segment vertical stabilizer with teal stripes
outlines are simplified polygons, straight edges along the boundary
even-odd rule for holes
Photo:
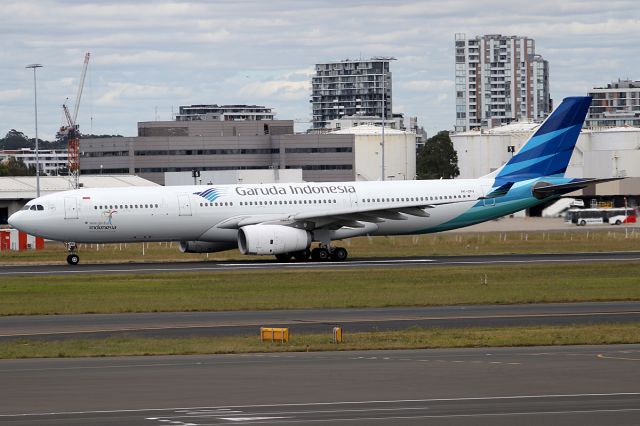
[[[562,177],[566,171],[584,120],[591,102],[591,97],[567,97],[542,124],[521,149],[513,158],[494,174],[496,181],[495,186],[499,186],[507,182],[515,182],[543,177]]]

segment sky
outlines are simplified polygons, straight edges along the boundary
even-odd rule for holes
[[[44,65],[37,72],[39,138],[51,140],[64,121],[62,105],[68,97],[71,108],[74,103],[85,52],[92,53],[77,121],[82,133],[136,135],[138,121],[171,120],[179,105],[204,104],[257,104],[275,108],[276,118],[297,120],[296,131],[311,127],[310,78],[319,62],[393,55],[393,111],[416,117],[429,134],[453,128],[455,117],[454,68],[454,34],[465,33],[468,38],[490,33],[534,38],[537,52],[550,62],[550,92],[556,106],[565,96],[585,95],[590,88],[604,85],[619,78],[640,80],[640,8],[636,0],[559,0],[497,1],[487,0],[407,1],[379,0],[159,1],[3,0],[0,22],[0,137],[12,128],[34,137],[34,108],[33,71],[24,67],[35,62]]]

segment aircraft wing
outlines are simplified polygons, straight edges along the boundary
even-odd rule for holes
[[[361,222],[379,223],[388,220],[407,220],[409,216],[428,217],[430,216],[427,210],[435,208],[440,205],[452,204],[476,201],[476,199],[463,199],[459,200],[435,200],[431,203],[419,202],[391,203],[387,205],[383,203],[367,208],[358,207],[354,208],[332,209],[327,206],[327,210],[318,210],[286,214],[274,214],[238,216],[228,219],[216,225],[218,228],[231,229],[238,229],[244,226],[264,223],[294,226],[309,229],[315,229],[327,226],[338,228],[342,226],[362,227]]]

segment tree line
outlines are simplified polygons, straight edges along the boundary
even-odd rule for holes
[[[4,137],[0,139],[0,150],[8,150],[35,149],[35,138],[28,138],[24,133],[14,129],[10,129]],[[10,157],[0,163],[0,176],[36,176],[36,171],[35,166],[28,166],[20,159]],[[59,134],[54,141],[48,141],[39,138],[39,150],[66,150],[67,146],[67,142],[66,138]],[[121,135],[82,135],[87,138],[120,137]],[[66,169],[60,170],[58,174],[66,174]]]

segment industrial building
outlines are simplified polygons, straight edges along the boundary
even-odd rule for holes
[[[593,129],[612,127],[633,126],[640,127],[640,81],[624,80],[617,80],[619,81],[610,83],[605,87],[595,87],[587,94],[593,98],[592,103],[585,121],[585,127]]]
[[[304,182],[301,169],[269,169],[267,170],[247,170],[199,171],[195,173],[191,172],[169,172],[165,173],[165,185],[170,186],[191,185],[195,184],[200,185],[212,185],[215,181],[216,185],[237,184],[255,184],[278,183],[300,183]]]
[[[512,36],[503,36],[499,34],[486,35],[468,39],[465,34],[457,33],[455,37],[455,70],[456,114],[455,131],[460,132],[475,129],[496,127],[520,120],[538,121],[543,119],[553,110],[549,92],[549,64],[535,50],[535,40],[526,37]]]
[[[629,127],[598,130],[583,129],[578,139],[566,173],[568,177],[591,178],[626,177],[626,179],[597,185],[572,194],[589,202],[593,199],[601,197],[612,199],[619,205],[623,205],[625,196],[629,205],[640,206],[640,128]],[[505,164],[524,144],[541,123],[520,122],[488,130],[461,132],[450,135],[458,156],[459,178],[476,178],[490,173]]]
[[[159,121],[138,123],[138,136],[86,139],[81,139],[81,174],[86,175],[115,174],[135,174],[159,184],[169,184],[165,179],[168,173],[200,171],[203,183],[208,183],[209,176],[202,178],[202,172],[246,170],[302,170],[302,180],[319,182],[328,181],[377,180],[381,178],[381,126],[358,126],[331,133],[294,134],[292,120],[229,121],[209,120],[189,120],[185,121]],[[415,169],[416,134],[388,128],[385,131],[385,157],[386,179],[414,179]],[[289,174],[269,178],[281,181]]]
[[[390,62],[395,58],[380,57],[376,58],[353,60],[347,59],[335,62],[321,63],[315,65],[316,74],[312,78],[312,92],[310,101],[312,105],[312,126],[314,130],[327,128],[331,120],[338,119],[345,116],[355,116],[392,117],[392,77],[389,66]]]
[[[135,174],[159,184],[165,184],[165,173],[197,170],[206,171],[237,170],[302,169],[304,181],[345,181],[354,179],[354,136],[347,134],[294,134],[292,120],[229,121],[207,120],[185,121],[159,121],[138,123],[138,137],[128,137],[85,139],[81,140],[81,173],[95,175],[120,173]]]
[[[355,180],[361,181],[380,180],[382,169],[382,127],[373,125],[362,125],[348,128],[331,133],[345,136],[350,134],[354,136],[354,148],[356,169]],[[411,180],[416,178],[416,134],[396,129],[385,128],[384,152],[385,170],[384,180]]]

